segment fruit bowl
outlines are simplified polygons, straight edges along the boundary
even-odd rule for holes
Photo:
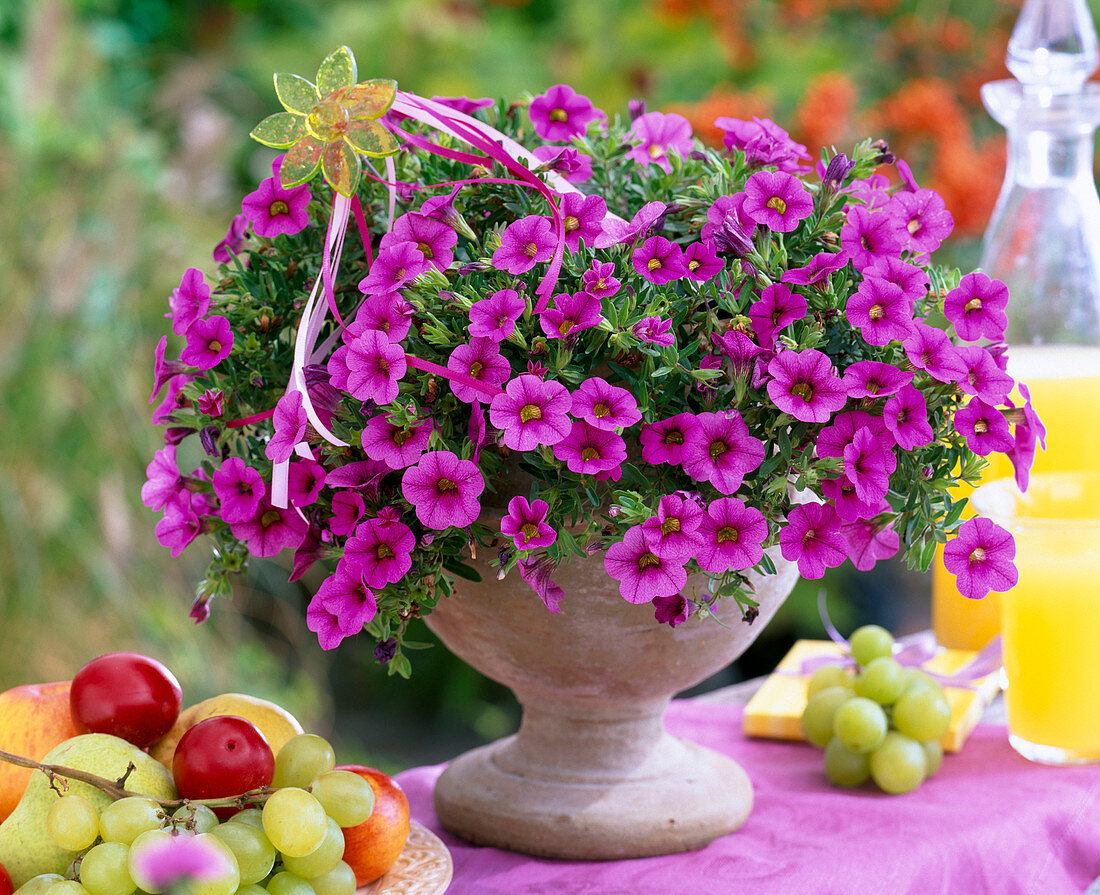
[[[434,833],[416,821],[412,821],[407,842],[396,862],[381,878],[358,889],[356,895],[439,895],[448,889],[453,873],[453,862],[447,847]]]

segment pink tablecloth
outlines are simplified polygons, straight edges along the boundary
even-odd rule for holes
[[[456,872],[448,895],[637,895],[641,893],[832,895],[881,893],[885,895],[965,895],[1029,893],[1052,895],[1083,892],[1100,874],[1100,766],[1057,769],[1029,763],[1010,750],[1003,726],[979,725],[961,752],[946,758],[940,771],[911,795],[886,796],[869,789],[842,792],[824,781],[821,752],[806,745],[745,739],[740,731],[741,708],[687,700],[674,702],[668,714],[669,731],[733,756],[748,771],[755,788],[755,808],[742,829],[695,853],[608,863],[572,862],[531,858],[466,844],[442,830],[431,808],[431,787],[443,766],[410,769],[397,777],[410,797],[413,817],[440,834],[452,852]]]

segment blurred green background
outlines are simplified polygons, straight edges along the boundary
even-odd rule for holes
[[[211,268],[210,253],[244,196],[265,173],[272,153],[247,139],[250,127],[277,108],[270,74],[276,70],[312,75],[323,56],[342,43],[354,49],[361,77],[391,77],[418,94],[519,97],[566,81],[611,114],[625,114],[629,98],[687,115],[700,136],[715,139],[714,117],[768,115],[817,152],[825,144],[844,150],[866,135],[886,138],[913,165],[922,184],[942,191],[959,225],[941,260],[971,265],[1003,173],[1004,140],[977,100],[980,83],[1006,75],[1001,60],[1019,4],[997,0],[427,0],[226,0],[0,0],[0,563],[0,689],[34,681],[68,679],[83,662],[103,652],[131,648],[159,657],[176,671],[189,703],[223,691],[246,691],[282,702],[311,729],[333,736],[342,759],[393,769],[446,757],[459,748],[512,730],[517,713],[510,697],[438,648],[419,655],[412,682],[387,678],[363,640],[324,654],[303,622],[305,595],[277,564],[260,565],[201,627],[186,616],[205,561],[198,541],[177,561],[153,539],[154,515],[139,503],[144,470],[162,436],[148,424],[153,345],[166,329],[167,298],[187,266]],[[903,631],[928,626],[927,579],[892,567],[870,579],[841,572],[829,579],[834,617],[843,631],[869,618]],[[722,681],[767,672],[796,636],[821,636],[813,586],[801,586],[755,647]]]

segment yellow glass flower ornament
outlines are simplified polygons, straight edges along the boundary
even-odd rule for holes
[[[287,188],[307,182],[321,169],[325,180],[342,196],[351,197],[356,190],[361,172],[360,155],[380,157],[396,153],[399,143],[379,119],[389,110],[396,96],[396,81],[377,78],[356,84],[356,64],[350,48],[344,46],[334,51],[320,65],[315,84],[297,75],[282,73],[274,74],[276,94],[285,111],[269,116],[253,129],[250,136],[265,146],[288,150],[280,168],[280,182]]]

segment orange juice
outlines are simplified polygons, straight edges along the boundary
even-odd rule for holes
[[[1027,493],[1022,496],[1008,479],[980,488],[974,498],[978,510],[1008,528],[1015,535],[1019,584],[1000,596],[1004,660],[1007,679],[1006,703],[1010,741],[1015,749],[1029,759],[1058,764],[1100,761],[1100,600],[1100,473],[1036,474]]]
[[[1028,386],[1033,404],[1047,428],[1047,449],[1037,453],[1032,473],[1055,472],[1069,470],[1100,470],[1100,347],[1070,346],[1017,347],[1010,348],[1008,373]],[[943,568],[941,548],[932,564],[932,627],[938,641],[947,648],[980,649],[999,631],[1000,623],[997,595],[993,594],[983,600],[971,600],[958,593],[953,576]],[[1012,475],[1012,466],[1004,455],[992,453],[982,481],[990,481]],[[971,489],[961,485],[957,494],[968,494]],[[1014,403],[1020,404],[1019,395],[1013,394]]]

